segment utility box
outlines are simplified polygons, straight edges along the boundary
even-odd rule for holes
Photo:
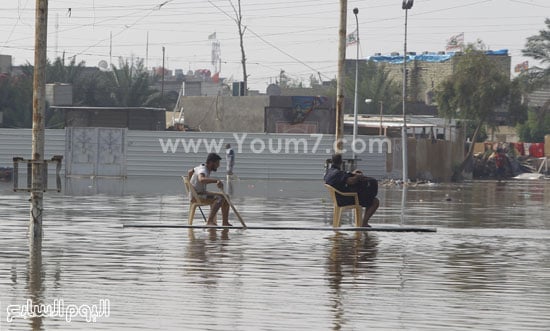
[[[73,99],[72,84],[57,83],[52,84],[46,84],[46,100],[50,106],[71,106],[73,103]]]
[[[232,95],[235,96],[245,96],[246,94],[246,87],[247,89],[245,82],[233,82],[232,89]]]
[[[9,73],[11,72],[12,57],[9,55],[0,55],[0,74]]]
[[[545,155],[546,157],[550,157],[550,134],[545,136]]]

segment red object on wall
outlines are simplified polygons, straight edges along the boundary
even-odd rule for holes
[[[518,154],[522,156],[526,154],[525,153],[524,144],[521,142],[517,142],[519,143],[512,143],[512,147],[513,145],[516,150],[517,150]]]
[[[544,157],[544,143],[532,143],[529,149],[529,154],[534,157]]]

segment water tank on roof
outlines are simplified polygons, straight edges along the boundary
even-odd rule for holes
[[[275,84],[271,84],[267,87],[266,92],[266,94],[269,96],[280,96],[281,94],[281,89],[279,85]]]
[[[52,106],[69,106],[73,104],[72,85],[63,83],[55,83],[53,84],[46,84],[45,97],[47,102]]]
[[[10,73],[11,71],[12,58],[11,55],[0,55],[0,74],[5,73]]]

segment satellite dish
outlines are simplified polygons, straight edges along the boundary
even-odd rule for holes
[[[100,62],[99,60],[98,66],[101,71],[108,71],[109,69],[109,65],[107,61],[103,60],[101,60]]]

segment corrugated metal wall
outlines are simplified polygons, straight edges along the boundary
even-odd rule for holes
[[[210,152],[218,152],[223,158],[219,171],[219,175],[225,175],[225,144],[230,143],[236,154],[234,173],[241,178],[274,179],[318,179],[323,177],[325,160],[332,154],[333,135],[298,135],[239,133],[168,132],[128,131],[128,176],[154,175],[167,176],[178,176],[185,173],[191,168],[205,161],[206,155]],[[363,153],[357,156],[360,158],[359,167],[367,170],[368,174],[379,179],[386,175],[386,157],[385,148],[381,154],[376,147],[376,153]],[[345,153],[345,157],[351,158],[351,153]]]
[[[128,177],[139,176],[157,176],[174,177],[185,175],[189,169],[205,161],[208,152],[219,152],[223,159],[217,176],[225,176],[225,144],[230,142],[236,154],[234,172],[239,178],[292,180],[297,179],[321,179],[324,173],[325,160],[331,156],[334,135],[301,135],[242,133],[219,133],[156,131],[130,131],[127,136],[127,173]],[[0,129],[0,166],[12,166],[12,156],[31,157],[31,129]],[[359,159],[358,168],[362,169],[370,176],[380,179],[389,175],[386,166],[386,143],[380,154],[375,143],[373,153],[369,153],[369,140],[365,137],[359,137],[366,140],[366,151],[356,155]],[[56,155],[64,155],[65,147],[65,130],[46,130],[46,158]],[[343,156],[350,159],[352,154],[350,150]],[[345,144],[345,148],[351,149],[349,144]],[[349,142],[352,137],[346,137]],[[378,137],[367,137],[371,139]]]
[[[28,129],[4,129],[0,129],[0,167],[13,167],[13,157],[22,157],[25,159],[32,159],[32,130]],[[55,155],[64,155],[65,151],[65,129],[59,130],[46,130],[45,151],[45,158],[49,159]]]

